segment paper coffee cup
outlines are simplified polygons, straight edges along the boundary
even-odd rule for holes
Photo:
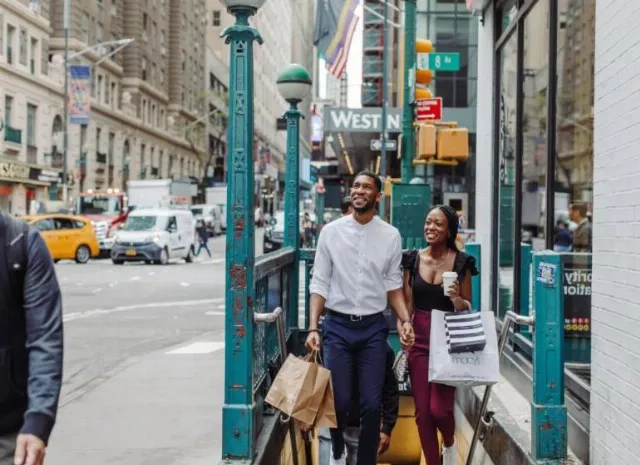
[[[458,276],[456,272],[448,271],[450,272],[444,272],[443,275],[443,280],[444,294],[448,296],[449,294],[449,287],[450,287],[454,284],[457,279]]]

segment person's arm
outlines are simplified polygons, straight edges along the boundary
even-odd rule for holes
[[[385,287],[391,306],[397,315],[402,324],[410,323],[410,315],[405,298],[405,294],[403,278],[403,272],[401,267],[402,259],[402,247],[400,234],[396,231],[392,247],[392,256],[388,263],[384,278]]]
[[[457,296],[452,298],[452,302],[454,306],[455,310],[470,310],[470,304],[472,296],[471,271],[467,270],[463,278],[459,284],[459,291]]]
[[[323,228],[319,235],[313,267],[313,273],[310,284],[309,289],[311,295],[310,300],[310,314],[309,331],[317,331],[317,327],[320,316],[323,312],[325,303],[329,293],[330,282],[332,270],[332,265],[327,237],[330,232],[327,228]]]
[[[384,388],[383,393],[382,416],[382,423],[381,432],[389,436],[391,436],[392,431],[396,424],[399,413],[399,397],[398,382],[393,371],[394,355],[392,349],[387,358],[387,363]]]
[[[47,247],[40,235],[35,229],[28,229],[28,262],[25,276],[24,291],[24,306],[26,325],[26,345],[29,365],[27,394],[28,406],[20,433],[33,435],[40,438],[46,445],[55,422],[62,381],[63,363],[63,331],[62,300],[53,262]]]

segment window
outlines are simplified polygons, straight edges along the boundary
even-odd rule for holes
[[[4,115],[5,123],[7,126],[11,126],[12,120],[13,98],[13,97],[7,95],[6,97],[5,95],[5,110]]]
[[[104,40],[104,28],[102,23],[98,22],[96,28],[96,43],[102,43]]]
[[[31,38],[30,55],[30,70],[31,74],[36,74],[36,68],[37,52],[38,40],[34,38]]]
[[[55,229],[53,219],[49,218],[35,222],[34,226],[35,228],[40,231],[50,231]]]
[[[214,10],[213,13],[212,20],[213,26],[218,27],[221,25],[221,20],[220,22],[221,17],[220,12],[219,10]]]
[[[4,15],[0,14],[0,55],[4,54]]]
[[[13,64],[13,44],[15,33],[15,27],[8,25],[7,28],[7,63],[9,64]]]
[[[21,27],[20,30],[19,55],[20,54],[19,58],[20,64],[27,66],[28,54],[28,36],[26,28]]]
[[[96,100],[96,101],[100,102],[101,100],[102,92],[103,80],[103,76],[99,75],[97,78]]]
[[[109,104],[110,100],[110,80],[108,74],[105,78],[105,103],[108,104]]]
[[[88,14],[84,13],[82,17],[81,24],[81,35],[80,39],[86,44],[90,44],[90,18]]]
[[[143,30],[143,40],[147,41],[148,22],[148,18],[146,13],[143,13],[143,22],[142,26]]]
[[[144,57],[143,56],[141,63],[142,80],[146,81],[147,79],[147,59]]]
[[[112,0],[111,12],[111,16],[113,17],[117,17],[117,0]]]
[[[37,107],[31,104],[27,104],[27,145],[35,148],[37,144],[36,139],[37,117]]]
[[[97,129],[96,127],[96,151],[98,152],[100,151],[100,147],[101,135],[102,129],[98,127]]]

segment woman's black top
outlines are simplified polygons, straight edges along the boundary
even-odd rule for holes
[[[429,311],[433,309],[445,311],[454,311],[453,303],[450,298],[444,294],[442,284],[435,284],[426,282],[419,273],[419,265],[420,259],[418,250],[411,250],[403,253],[402,265],[405,270],[409,270],[414,306],[416,310],[423,310]],[[461,251],[457,251],[455,259],[453,269],[458,275],[458,280],[461,281],[469,270],[473,276],[478,274],[475,258]]]

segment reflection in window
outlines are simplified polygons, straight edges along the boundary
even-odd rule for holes
[[[545,193],[547,170],[547,108],[548,64],[548,30],[545,26],[549,8],[547,2],[538,2],[526,17],[524,24],[525,45],[523,49],[523,114],[522,131],[523,143],[522,166],[522,209],[521,213],[522,241],[532,244],[534,250],[541,250],[545,248]]]
[[[514,226],[515,204],[515,151],[517,76],[516,70],[517,64],[517,35],[513,35],[504,46],[499,54],[500,66],[500,89],[499,96],[500,102],[498,131],[499,135],[498,147],[499,167],[499,244],[498,253],[499,275],[498,310],[500,318],[512,307],[514,244],[515,233]]]
[[[560,15],[558,26],[558,49],[557,62],[558,72],[556,137],[557,153],[556,182],[567,194],[561,200],[556,197],[555,210],[556,219],[563,218],[570,221],[570,229],[574,229],[578,226],[569,213],[569,202],[585,202],[589,215],[592,209],[593,167],[593,123],[594,83],[595,17],[595,2],[570,2],[566,15]]]

